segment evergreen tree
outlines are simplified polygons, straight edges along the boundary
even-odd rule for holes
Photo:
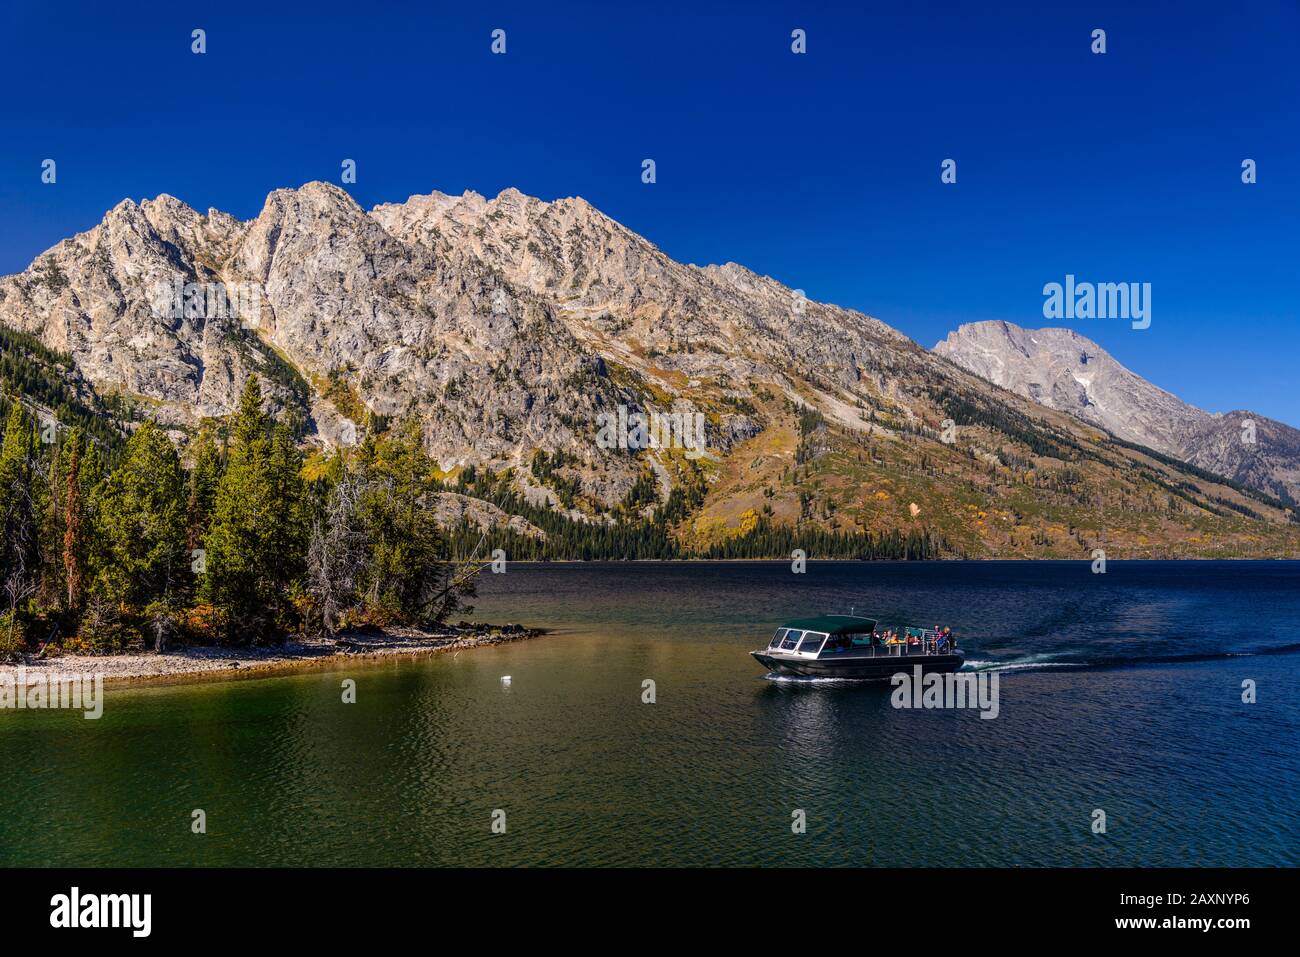
[[[198,547],[208,527],[215,504],[216,495],[221,473],[221,455],[208,429],[202,429],[194,449],[194,461],[189,478],[189,494],[187,504],[187,544],[192,549]]]
[[[278,557],[278,583],[286,588],[300,581],[304,567],[308,523],[305,487],[302,477],[303,457],[289,426],[278,422],[272,429],[270,442],[268,475],[269,481],[270,510],[277,518],[269,531],[268,544],[272,554]]]
[[[107,462],[97,442],[87,441],[82,443],[81,460],[79,471],[79,483],[82,501],[88,507],[93,496],[94,491],[104,479]]]
[[[13,643],[20,606],[35,591],[39,569],[39,551],[37,545],[37,519],[39,504],[34,481],[39,451],[38,438],[31,420],[17,399],[11,405],[0,449],[0,586],[3,590],[8,616],[9,642]]]
[[[203,539],[206,552],[206,569],[199,594],[212,605],[217,632],[228,640],[240,643],[278,637],[294,622],[289,589],[302,565],[303,534],[301,456],[284,429],[271,430],[269,418],[261,407],[261,391],[255,377],[248,378],[232,426],[227,465],[218,484],[210,525]]]
[[[63,541],[66,530],[65,514],[66,490],[65,474],[68,462],[68,445],[72,438],[70,433],[63,443],[42,456],[46,472],[44,501],[40,519],[38,540],[40,581],[36,596],[37,603],[46,610],[65,607],[66,581],[63,559]]]
[[[473,594],[472,575],[460,575],[449,558],[449,549],[436,520],[432,499],[437,490],[432,462],[424,450],[419,424],[413,421],[387,436],[368,438],[359,455],[364,484],[357,507],[369,546],[369,557],[361,590],[369,618],[377,624],[392,622],[428,625],[440,622],[459,608],[464,598]]]
[[[127,444],[123,461],[95,492],[95,538],[101,558],[92,587],[97,595],[117,605],[123,612],[155,618],[172,612],[182,595],[189,572],[185,546],[184,479],[177,452],[165,433],[153,423],[145,423],[133,434]]]

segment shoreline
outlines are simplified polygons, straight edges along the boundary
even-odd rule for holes
[[[21,662],[0,663],[0,674],[16,675],[21,666],[28,676],[46,672],[68,677],[101,674],[106,684],[156,685],[269,677],[318,669],[323,671],[346,662],[378,663],[500,645],[544,636],[547,630],[512,624],[501,626],[463,623],[443,631],[431,632],[405,628],[340,633],[335,639],[294,637],[277,646],[224,647],[220,646],[186,646],[163,652],[141,651],[102,655],[62,654],[42,659],[27,654]]]

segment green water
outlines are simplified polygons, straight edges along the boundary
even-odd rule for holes
[[[0,863],[97,865],[980,864],[1295,864],[1300,842],[1293,796],[1300,773],[1294,747],[1296,654],[1255,654],[1253,631],[1227,637],[1244,657],[1165,661],[1165,647],[1225,600],[1215,586],[1269,613],[1294,634],[1296,567],[1225,587],[1133,565],[1098,583],[1085,566],[844,565],[815,566],[805,579],[778,565],[514,566],[506,576],[485,578],[479,617],[554,627],[545,639],[445,656],[265,679],[152,688],[110,688],[100,721],[65,712],[0,712]],[[1002,705],[996,721],[968,712],[908,712],[891,708],[888,690],[850,684],[770,682],[747,653],[786,614],[847,610],[847,600],[869,600],[879,613],[958,625],[978,666],[1000,669]],[[1238,699],[1243,674],[1260,682],[1260,703],[1247,710]],[[1108,834],[1088,829],[1094,807],[1108,811]],[[356,680],[357,702],[343,704],[341,682]],[[207,834],[191,831],[193,809],[206,812]],[[794,810],[807,813],[807,833],[791,833]],[[644,680],[655,681],[656,703],[642,703]],[[491,831],[496,810],[505,811],[506,833]]]

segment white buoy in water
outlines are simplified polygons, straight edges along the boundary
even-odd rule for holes
[[[511,683],[511,675],[502,676],[501,681],[502,685],[508,687]]]

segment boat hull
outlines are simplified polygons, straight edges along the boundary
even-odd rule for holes
[[[774,674],[807,677],[839,678],[869,681],[884,681],[899,673],[913,674],[913,669],[920,666],[922,674],[956,672],[964,663],[964,656],[960,654],[898,656],[882,655],[875,657],[800,658],[790,655],[773,654],[770,650],[750,652],[756,660]]]

